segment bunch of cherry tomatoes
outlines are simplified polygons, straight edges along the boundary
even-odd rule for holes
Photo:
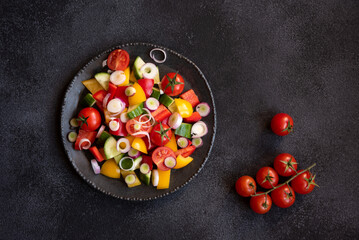
[[[315,166],[314,164],[305,170],[301,170],[297,171],[298,164],[294,157],[287,153],[281,153],[274,160],[274,169],[271,167],[263,167],[256,173],[256,182],[251,176],[243,176],[238,179],[235,186],[238,194],[244,197],[251,197],[250,206],[253,211],[259,214],[265,214],[271,209],[272,203],[282,208],[287,208],[294,204],[295,200],[295,193],[303,194],[307,194],[313,191],[314,187],[318,185],[315,182],[315,176],[308,170]],[[293,129],[293,119],[287,114],[281,113],[274,116],[271,122],[272,131],[277,135],[284,136],[290,133]],[[279,176],[291,178],[282,184],[278,185],[279,180]],[[270,189],[266,192],[257,192],[257,184],[264,189]]]

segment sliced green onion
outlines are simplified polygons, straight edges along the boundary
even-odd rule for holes
[[[68,137],[68,141],[72,143],[76,141],[77,137],[77,133],[75,132],[69,132]]]
[[[71,128],[72,127],[78,127],[79,126],[78,122],[76,118],[72,118],[70,121]]]
[[[125,179],[126,184],[130,185],[135,183],[136,179],[136,175],[134,174],[130,174],[126,176]]]
[[[146,174],[150,172],[150,169],[149,164],[145,163],[141,164],[140,168],[140,172],[143,174]]]

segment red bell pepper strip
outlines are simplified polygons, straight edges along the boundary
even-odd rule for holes
[[[151,156],[143,155],[142,158],[141,164],[146,163],[149,165],[151,171],[153,168],[153,163],[152,158]]]
[[[115,118],[117,119],[113,119],[110,121],[115,121],[119,123],[119,129],[117,131],[113,131],[110,129],[109,133],[116,136],[127,136],[128,134],[126,128],[126,124],[121,121],[119,120],[121,119]]]
[[[97,147],[96,146],[92,146],[94,147],[89,148],[89,150],[98,162],[102,162],[104,159],[104,158],[100,152],[99,151]]]
[[[196,147],[194,146],[191,146],[187,147],[183,149],[181,149],[175,152],[176,157],[177,156],[182,155],[183,157],[187,157],[189,156],[195,151]]]
[[[199,99],[198,98],[198,97],[193,90],[194,89],[190,89],[190,90],[180,95],[180,99],[181,98],[191,103],[192,107],[194,107],[200,103]]]
[[[93,93],[93,96],[96,101],[96,105],[100,108],[99,109],[103,110],[103,100],[107,93],[105,90],[101,90],[97,91],[94,95]]]
[[[117,91],[117,86],[113,84],[110,82],[109,85],[108,93],[110,93],[110,98],[109,96],[108,102],[113,99]]]
[[[190,123],[194,123],[199,121],[203,118],[201,116],[198,112],[193,112],[193,113],[190,117],[186,118],[184,118],[184,122]]]
[[[164,124],[168,125],[169,117],[165,118],[163,121],[162,119],[162,124]]]
[[[153,91],[154,81],[153,79],[139,79],[138,82],[139,85],[141,86],[145,93],[146,98],[149,98],[151,95]]]
[[[117,90],[115,96],[117,98],[118,98],[123,101],[126,105],[127,108],[129,105],[128,97],[126,96],[125,91],[127,87],[128,86],[119,86],[118,88],[117,86]]]
[[[89,131],[81,130],[80,128],[78,135],[78,136],[75,143],[75,150],[80,150],[79,145],[80,141],[85,138],[89,139],[89,142],[90,140],[91,144],[93,144],[96,138],[97,132],[95,131]]]
[[[161,104],[155,111],[151,113],[154,118],[157,122],[160,122],[171,115],[171,113],[165,106]]]

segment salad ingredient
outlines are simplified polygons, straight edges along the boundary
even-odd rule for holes
[[[160,122],[171,115],[171,113],[165,106],[161,104],[155,111],[151,113],[153,117],[156,121],[156,122]]]
[[[151,95],[153,91],[154,84],[154,80],[152,79],[146,78],[142,78],[144,79],[139,79],[137,82],[142,88],[145,94],[146,98],[149,98]]]
[[[152,170],[152,179],[151,177],[152,184],[155,188],[156,187],[158,186],[159,178],[159,174],[157,169],[153,169],[155,170]]]
[[[94,94],[93,93],[93,97],[96,101],[96,104],[99,108],[101,111],[103,107],[103,101],[106,95],[107,95],[107,91],[103,90],[99,90],[99,91]]]
[[[127,171],[121,170],[121,174],[123,177],[125,179],[127,175],[133,174],[135,177],[135,182],[132,184],[128,184],[126,185],[130,188],[135,187],[141,185],[141,183],[134,171]]]
[[[271,208],[272,204],[272,200],[270,196],[266,194],[261,194],[263,195],[255,196],[251,197],[250,202],[250,206],[253,211],[259,214],[264,214],[268,212]],[[257,193],[261,193],[263,192],[259,192]]]
[[[125,90],[125,94],[127,97],[131,97],[132,96],[136,93],[136,89],[134,87],[130,86],[128,86]]]
[[[116,164],[120,165],[119,164],[120,160],[125,157],[125,153],[122,153],[118,155],[113,158],[115,160]]]
[[[149,164],[145,163],[142,163],[140,166],[140,171],[142,174],[146,174],[150,172],[151,170]]]
[[[142,160],[141,164],[144,164],[145,163],[149,165],[150,170],[154,169],[153,168],[153,162],[151,156],[145,155],[142,156]]]
[[[171,157],[176,157],[175,153],[169,148],[167,147],[159,147],[155,149],[152,154],[152,159],[155,164],[156,164],[158,169],[165,171],[170,169],[164,165],[164,160],[168,157],[173,156]]]
[[[142,118],[139,116],[133,119],[129,120],[126,124],[126,129],[129,135],[140,138],[145,137],[147,132],[148,133],[151,132],[152,128],[151,124],[147,116],[142,117]]]
[[[210,111],[210,107],[208,103],[201,103],[196,106],[196,111],[203,117],[205,117],[209,115]]]
[[[142,77],[145,78],[150,79],[154,79],[157,74],[158,74],[158,70],[155,64],[151,63],[145,63],[141,68],[140,70],[142,74]]]
[[[146,184],[146,185],[150,185],[151,175],[151,171],[150,171],[146,174],[142,174],[144,173],[140,172],[140,177],[139,175],[140,180]]]
[[[76,142],[77,134],[76,132],[69,132],[68,135],[68,141],[72,143]]]
[[[79,126],[78,122],[76,118],[72,118],[70,121],[70,126],[73,127],[78,127]]]
[[[116,163],[113,159],[108,159],[110,160],[106,160],[102,166],[101,169],[100,173],[105,176],[109,177],[110,178],[115,178],[117,179],[121,177],[121,174],[119,166]]]
[[[101,124],[101,116],[97,109],[90,107],[88,107],[81,110],[78,115],[78,124],[79,124],[81,129],[83,130],[92,131],[96,130]]]
[[[128,67],[130,59],[129,55],[127,52],[127,51],[120,49],[116,49],[110,53],[107,59],[107,65],[109,68],[110,69],[114,71],[118,70],[122,70],[123,71]]]
[[[273,168],[269,167],[263,167],[257,172],[256,176],[256,180],[258,184],[262,187],[266,189],[269,189],[274,187],[278,184],[279,178],[277,173]]]
[[[151,50],[149,55],[150,55],[151,58],[157,63],[162,63],[166,61],[167,56],[165,51],[159,48],[155,48]],[[155,52],[158,51],[162,53],[163,54],[163,58],[161,59],[157,59],[155,56]]]
[[[143,103],[140,104],[131,106],[128,109],[127,115],[129,118],[130,119],[134,119],[132,118],[139,117],[143,112]]]
[[[256,192],[256,185],[255,181],[252,177],[248,176],[241,176],[236,182],[235,187],[238,194],[243,197],[250,197],[250,196],[255,194]]]
[[[114,95],[114,97],[119,99],[122,100],[125,104],[127,108],[129,106],[129,102],[128,97],[127,97],[125,92],[128,86],[118,86]],[[112,83],[111,85],[113,85]]]
[[[174,132],[172,130],[172,135],[169,142],[166,144],[164,146],[169,148],[173,150],[175,153],[178,150],[177,145],[177,144]]]
[[[164,170],[158,169],[159,180],[158,182],[157,189],[165,189],[169,188],[170,180],[170,176],[171,172],[170,168],[169,170]]]
[[[275,115],[271,121],[271,128],[273,132],[277,135],[282,136],[288,135],[289,133],[293,131],[293,120],[288,114],[282,113],[278,113],[280,114]]]
[[[187,118],[191,116],[193,112],[193,110],[192,106],[188,101],[178,98],[176,99],[175,100],[175,104],[177,111],[183,118]]]
[[[138,58],[137,56],[134,62],[133,69],[134,75],[136,79],[140,79],[142,78],[142,74],[141,70],[140,70],[143,65],[145,65],[145,62],[141,59],[142,58],[138,56]]]
[[[107,131],[103,131],[100,136],[99,136],[97,141],[96,144],[99,145],[104,145],[105,141],[110,137],[111,137],[111,133],[110,135]]]
[[[193,161],[193,158],[189,156],[187,157],[183,157],[182,155],[178,155],[176,159],[176,167],[175,165],[174,169],[178,169],[182,168],[186,166],[191,162]]]
[[[97,133],[93,131],[89,131],[81,130],[80,128],[78,135],[76,139],[75,146],[74,145],[75,150],[79,150],[84,149],[85,146],[88,146],[88,142],[83,145],[84,141],[81,142],[82,139],[86,139],[90,141],[90,147],[93,142],[94,144],[95,138],[96,140],[96,135]]]
[[[91,144],[90,140],[86,138],[84,138],[80,140],[79,145],[79,150],[86,149],[86,150],[90,148]]]
[[[110,113],[115,114],[119,114],[123,112],[126,106],[124,102],[121,100],[117,98],[113,98],[115,99],[110,100],[107,105],[107,109]]]
[[[108,92],[110,95],[109,99],[108,97],[108,102],[113,99],[116,95],[118,88],[117,86],[111,83],[109,83],[109,87]]]
[[[106,159],[110,159],[120,154],[122,153],[119,151],[117,151],[117,146],[116,148],[117,143],[116,139],[113,137],[111,136],[105,141],[104,146],[104,151],[105,157]]]
[[[96,146],[93,146],[89,148],[89,150],[91,153],[95,158],[98,162],[102,162],[104,159],[103,157]]]
[[[134,137],[136,138],[133,140],[131,147],[145,154],[149,153],[147,151],[146,145],[143,139],[138,137]]]
[[[122,85],[126,80],[126,76],[124,71],[120,70],[116,71],[115,71],[110,75],[109,80],[115,85]]]
[[[194,146],[189,146],[183,149],[181,149],[175,152],[176,157],[177,156],[182,155],[183,157],[187,157],[189,156],[195,151],[196,147]]]
[[[129,120],[129,116],[128,118],[127,112],[123,112],[122,114],[121,112],[120,119],[122,123],[127,123]]]
[[[133,96],[129,97],[128,98],[129,104],[130,106],[135,105],[142,103],[146,101],[146,96],[142,88],[138,83],[134,83],[133,86],[135,88],[136,92]]]
[[[271,196],[273,203],[277,206],[281,208],[287,208],[294,204],[295,200],[295,194],[292,188],[288,185],[284,185],[276,189],[271,192]]]
[[[81,100],[80,105],[80,106],[91,107],[96,103],[96,101],[92,95],[91,93],[87,93],[83,99]]]
[[[168,124],[171,128],[175,129],[179,128],[182,123],[183,119],[181,115],[178,113],[176,112],[174,113],[169,117]]]
[[[91,165],[93,170],[96,175],[99,174],[100,174],[101,170],[99,165],[95,159],[92,159],[91,161]]]
[[[197,95],[195,93],[193,89],[191,89],[186,92],[180,95],[180,99],[181,98],[191,103],[191,104],[193,108],[197,106],[196,105],[200,103],[200,102]]]
[[[291,186],[296,193],[303,194],[307,194],[313,191],[313,190],[315,186],[319,187],[318,186],[315,182],[315,174],[314,176],[307,170],[308,171],[303,170],[299,170],[298,172],[299,176],[292,180],[291,185]]]
[[[99,138],[105,129],[105,125],[101,125],[101,126],[97,133],[96,138]]]
[[[134,184],[136,180],[136,175],[134,174],[130,174],[126,176],[125,179],[126,184],[129,185]]]
[[[176,165],[176,158],[171,156],[167,157],[166,157],[164,161],[164,165],[169,168],[171,169],[175,167]]]
[[[160,104],[158,100],[152,97],[150,97],[146,100],[145,105],[145,107],[151,111],[155,111],[157,108],[158,110],[158,108]]]
[[[174,104],[174,99],[171,97],[165,94],[163,94],[162,96],[161,94],[160,100],[159,100],[161,104],[162,104],[168,108],[173,102]]]
[[[202,119],[201,115],[197,112],[193,112],[193,113],[190,117],[186,118],[184,118],[184,121],[188,123],[194,123],[200,121]]]
[[[142,161],[142,156],[140,156],[134,159],[134,165],[132,170],[135,170],[140,168],[140,165]]]
[[[191,134],[192,124],[185,123],[181,123],[179,127],[175,130],[175,133],[176,135],[188,138],[191,138]]]
[[[118,139],[116,143],[116,147],[117,151],[118,151],[122,153],[126,153],[130,151],[131,147],[129,140],[125,138],[122,138]]]
[[[202,138],[196,138],[192,139],[192,143],[194,147],[195,146],[197,148],[201,147],[203,145],[203,141]]]
[[[152,92],[151,97],[152,97],[158,100],[160,99],[160,90],[157,88],[153,87],[152,90]]]
[[[118,121],[114,120],[111,120],[109,123],[109,127],[111,131],[117,131],[119,129],[119,125]]]
[[[122,123],[119,118],[112,119],[109,123],[110,130],[109,133],[115,136],[127,136],[128,134],[126,128],[126,124]],[[113,130],[113,129],[117,129],[118,130]]]
[[[107,93],[104,98],[102,102],[102,108],[106,108],[109,100],[111,96],[111,93]]]
[[[107,91],[108,91],[110,78],[110,74],[105,72],[101,72],[94,75],[95,78],[102,87]]]
[[[98,82],[95,78],[91,79],[82,81],[82,84],[89,90],[91,94],[94,94],[100,90],[104,90],[104,89]]]
[[[177,145],[181,148],[186,148],[189,144],[189,140],[187,138],[181,137],[177,139]]]
[[[150,138],[152,142],[153,143],[158,146],[163,146],[167,144],[169,142],[172,135],[171,129],[168,125],[160,123],[154,126],[150,134]]]
[[[141,155],[139,150],[135,149],[131,147],[128,153],[128,155],[132,158],[136,158],[140,156]],[[132,141],[131,146],[133,142],[133,141]],[[134,140],[136,138],[132,139]]]
[[[122,170],[129,171],[133,169],[134,169],[134,160],[132,158],[128,157],[123,157],[119,162],[119,166]]]
[[[191,129],[191,132],[192,138],[197,138],[205,136],[208,132],[208,129],[206,124],[202,121],[199,121],[193,125]]]
[[[297,170],[297,163],[293,156],[287,153],[282,153],[277,156],[274,161],[274,168],[278,174],[278,175],[286,177],[296,174]]]
[[[166,94],[170,96],[176,96],[180,94],[183,91],[184,87],[184,81],[181,75],[180,74],[171,72],[171,73],[166,74],[162,79],[160,84],[161,88],[164,92]]]

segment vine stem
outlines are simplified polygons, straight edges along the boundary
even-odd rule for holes
[[[295,175],[288,180],[282,184],[278,185],[279,186],[274,187],[266,192],[252,195],[250,196],[253,197],[258,196],[266,194],[266,195],[273,191],[274,190],[283,186],[287,184],[297,177],[301,174],[307,171],[316,166],[316,163],[315,163],[303,171],[299,173],[297,171],[296,175]]]

